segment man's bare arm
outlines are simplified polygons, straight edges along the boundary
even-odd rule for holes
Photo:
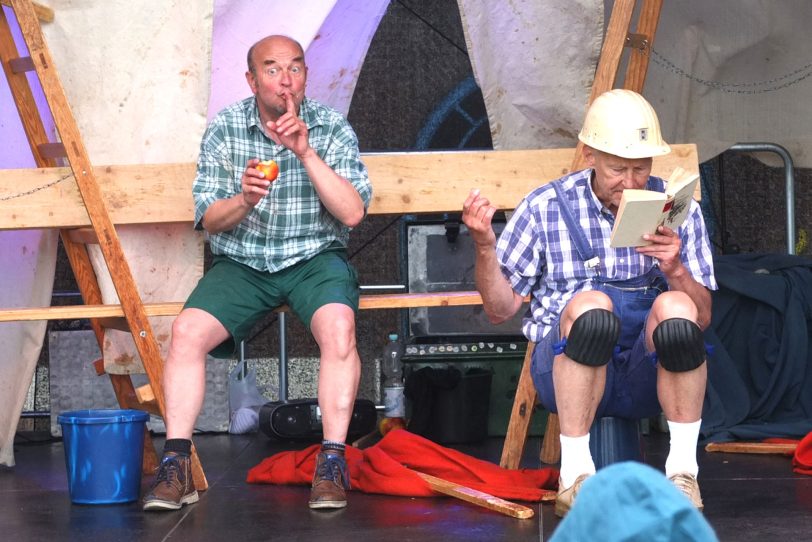
[[[496,255],[496,237],[492,227],[492,218],[497,209],[490,205],[489,200],[479,195],[479,190],[473,190],[464,202],[462,218],[475,244],[475,279],[476,287],[483,299],[483,305],[485,312],[492,323],[497,324],[506,321],[516,314],[523,302],[523,297],[515,292],[508,281],[502,273]]]

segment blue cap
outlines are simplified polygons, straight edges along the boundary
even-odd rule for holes
[[[596,533],[601,533],[602,540],[611,541],[651,540],[675,542],[692,541],[697,542],[718,541],[716,534],[705,518],[681,492],[660,472],[642,463],[629,461],[613,464],[602,469],[585,481],[576,498],[572,508],[553,534],[551,541],[558,542],[592,540]]]

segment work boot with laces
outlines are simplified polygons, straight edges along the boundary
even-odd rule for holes
[[[178,510],[184,505],[198,502],[199,496],[195,487],[191,471],[191,460],[189,456],[180,455],[166,452],[158,468],[155,481],[150,491],[144,499],[143,509],[147,511],[152,510]]]
[[[688,473],[676,473],[669,477],[669,479],[677,488],[680,492],[684,494],[699,511],[702,511],[704,506],[702,501],[698,482],[696,476]]]
[[[350,480],[344,455],[333,450],[321,450],[316,459],[316,467],[312,484],[309,505],[310,509],[335,509],[347,507],[346,490],[350,490]]]

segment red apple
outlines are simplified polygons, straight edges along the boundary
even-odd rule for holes
[[[270,181],[274,181],[278,177],[279,169],[277,163],[273,160],[269,160],[265,161],[261,161],[256,165],[256,169],[262,173],[266,179]]]

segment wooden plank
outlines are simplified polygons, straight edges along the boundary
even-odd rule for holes
[[[512,209],[531,190],[565,174],[574,149],[537,150],[500,151],[364,154],[363,159],[369,170],[374,192],[369,211],[370,215],[451,212],[461,210],[462,203],[472,188],[479,188],[501,209]],[[114,224],[193,222],[194,210],[191,189],[196,167],[193,163],[97,166],[93,170],[102,192],[102,198]],[[91,223],[69,168],[0,170],[0,193],[26,195],[0,201],[0,229],[88,227]],[[672,145],[671,154],[654,159],[653,174],[667,178],[677,165],[689,171],[698,171],[698,156],[695,144]]]
[[[561,455],[560,426],[558,414],[550,412],[548,415],[547,422],[540,452],[540,460],[546,464],[556,464],[560,461]]]
[[[121,305],[107,305],[97,304],[95,305],[74,305],[34,308],[4,309],[0,310],[0,322],[48,320],[61,320],[85,318],[108,318],[125,316]],[[148,316],[167,316],[178,315],[183,305],[181,301],[171,303],[161,303],[145,304],[145,311]]]
[[[114,224],[125,224],[192,222],[194,218],[194,209],[191,191],[191,186],[194,176],[194,164],[162,164],[94,167],[93,170],[102,192],[102,198]],[[90,218],[85,207],[76,182],[69,168],[47,168],[43,169],[13,169],[0,170],[0,194],[25,194],[0,202],[0,229],[53,228],[70,228],[91,226]]]
[[[547,150],[504,151],[464,151],[458,152],[370,154],[363,157],[373,183],[373,200],[370,206],[370,214],[394,214],[431,213],[460,210],[471,189],[478,188],[491,199],[492,204],[501,209],[511,209],[531,190],[566,173],[571,149],[551,149]]]
[[[597,96],[613,88],[625,43],[625,39],[628,32],[636,0],[615,0],[611,13],[604,40],[590,96],[586,105],[585,112]],[[582,152],[583,145],[579,140],[574,156],[571,155],[571,167],[573,171],[583,168],[585,164]]]
[[[719,443],[710,443],[706,445],[705,451],[710,452],[740,453],[759,454],[770,454],[793,455],[797,448],[798,443],[778,443],[756,442],[721,442]]]
[[[399,294],[377,294],[361,295],[359,303],[359,309],[392,309],[426,307],[482,305],[480,293],[473,291],[466,292],[417,293]],[[0,309],[0,322],[78,319],[82,318],[101,319],[117,318],[125,316],[121,305],[113,304],[109,305],[99,304],[75,305],[30,308],[10,308]],[[145,316],[175,316],[182,310],[184,302],[165,302],[161,303],[143,303]],[[288,311],[287,306],[281,306],[277,311]]]
[[[426,482],[433,491],[460,499],[485,508],[519,519],[528,519],[534,517],[534,512],[532,508],[517,504],[474,489],[427,474],[412,470]]]
[[[359,302],[359,309],[381,309],[454,306],[482,305],[481,295],[475,291],[464,291],[462,292],[407,293],[401,294],[377,294],[361,295]]]
[[[43,22],[53,22],[55,17],[53,9],[37,2],[32,2],[33,8],[35,12],[38,19]],[[11,7],[12,5],[12,0],[0,0],[0,4]]]
[[[662,0],[643,0],[640,11],[636,33],[644,35],[647,41],[645,48],[632,48],[630,54],[623,88],[641,93],[644,87],[650,58],[650,53],[653,46],[662,6]]]
[[[500,461],[500,467],[508,469],[518,469],[523,454],[532,414],[537,398],[537,393],[532,378],[530,370],[535,343],[529,343],[526,352],[520,375],[503,446],[502,455]]]
[[[56,162],[51,159],[46,159],[39,153],[38,145],[50,142],[41,121],[38,109],[25,72],[16,72],[12,69],[11,62],[20,57],[4,10],[0,8],[0,60],[25,133],[32,151],[36,164],[40,167],[56,166]],[[7,194],[13,194],[19,190],[13,184],[8,186],[1,186],[0,193]],[[9,210],[3,209],[2,214],[8,213]],[[3,4],[8,5],[8,0],[3,0]]]

